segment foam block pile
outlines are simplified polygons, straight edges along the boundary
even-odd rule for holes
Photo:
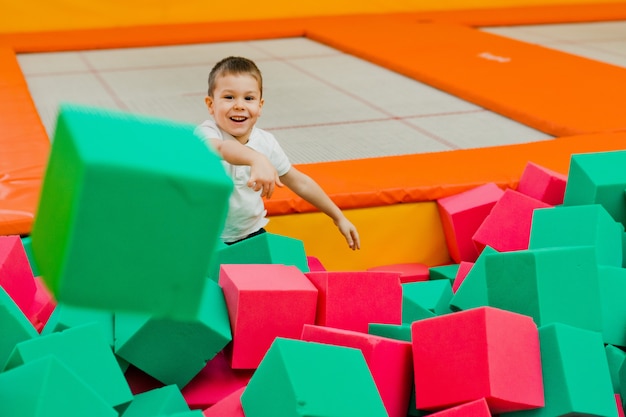
[[[623,417],[621,398],[626,397],[626,320],[624,252],[626,209],[626,152],[572,155],[568,178],[529,162],[516,189],[501,190],[492,183],[437,201],[453,263],[429,268],[408,264],[373,267],[366,271],[329,271],[296,239],[267,233],[228,247],[218,242],[232,186],[217,156],[193,136],[193,126],[76,106],[61,107],[32,236],[0,236],[0,415],[41,416],[201,417],[380,416],[486,417],[496,415],[553,417],[573,415]]]

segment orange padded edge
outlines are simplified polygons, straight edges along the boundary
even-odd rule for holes
[[[571,154],[620,150],[625,148],[626,133],[607,133],[566,137],[524,144],[401,156],[298,165],[298,169],[314,177],[339,206],[345,209],[378,206],[399,203],[429,201],[455,194],[492,181],[501,187],[516,187],[524,168],[529,161],[564,174],[568,173]],[[282,188],[277,190],[272,198],[265,203],[270,215],[313,211],[313,207],[286,189]]]
[[[410,77],[554,136],[565,136],[601,132],[626,131],[626,120],[622,112],[626,105],[626,69],[535,45],[452,24],[416,23],[389,18],[381,19],[354,17],[352,18],[319,20],[317,24],[309,26],[307,36]]]
[[[12,50],[0,47],[0,235],[21,234],[29,233],[32,224],[39,194],[39,190],[46,164],[50,145],[44,128],[29,93],[15,56]]]

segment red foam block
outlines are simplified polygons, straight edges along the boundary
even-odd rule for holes
[[[437,204],[450,256],[457,263],[464,261],[474,262],[479,254],[472,239],[474,234],[491,211],[493,207],[503,194],[503,190],[494,183],[488,183],[464,192],[437,200]]]
[[[481,399],[473,401],[428,415],[431,417],[492,417],[488,405],[485,399],[481,397]]]
[[[518,185],[517,190],[521,193],[551,205],[559,205],[563,203],[567,181],[567,176],[531,162],[528,162],[523,172]]]
[[[35,297],[36,289],[33,273],[20,237],[15,235],[8,236],[0,236],[0,285],[7,293],[24,314],[28,315],[30,307]]]
[[[522,250],[528,249],[533,211],[538,208],[547,208],[552,206],[541,201],[511,189],[507,189],[492,209],[491,213],[486,217],[473,236],[473,240],[479,253],[488,245],[499,252]]]
[[[361,350],[377,387],[389,417],[406,417],[412,388],[412,347],[410,343],[364,333],[319,326],[305,325],[302,334],[302,340],[321,343],[354,348]]]
[[[230,366],[222,350],[211,360],[207,364],[189,383],[182,388],[181,392],[187,403],[193,409],[205,409],[216,404],[234,392],[246,386],[253,373],[253,370],[233,370]]]
[[[411,326],[413,345],[416,408],[436,411],[484,398],[493,414],[536,408],[544,406],[544,396],[538,330],[533,320],[528,316],[490,307],[479,307],[455,313],[413,322]]]
[[[46,286],[41,277],[34,277],[36,288],[36,290],[33,301],[26,315],[35,328],[39,331],[44,327],[55,308],[57,303],[52,294]]]
[[[362,271],[352,272],[330,272],[310,272],[305,274],[319,291],[319,299],[315,324],[325,326],[367,333],[369,323],[392,324],[400,325],[402,321],[402,289],[398,273]]]
[[[232,330],[232,342],[224,349],[232,369],[256,369],[263,357],[276,337],[299,339],[304,324],[315,324],[318,290],[297,267],[277,264],[227,264],[221,266],[219,281],[224,293]]]
[[[618,414],[618,417],[625,417],[624,410],[622,405],[621,396],[620,394],[615,394],[616,405]]]
[[[453,283],[452,288],[453,293],[456,293],[457,290],[474,265],[474,262],[462,261],[459,265],[456,276]]]
[[[306,257],[307,261],[307,264],[311,272],[320,271],[326,271],[326,269],[322,263],[317,257],[312,256],[308,256]]]
[[[229,395],[214,405],[204,410],[203,413],[204,417],[245,417],[241,403],[241,396],[246,387],[242,387]]]
[[[429,266],[422,263],[400,263],[398,264],[383,265],[369,268],[366,271],[391,272],[395,272],[400,274],[400,279],[401,283],[425,281],[429,280]]]

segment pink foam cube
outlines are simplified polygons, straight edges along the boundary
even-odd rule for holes
[[[225,356],[223,350],[207,363],[207,364],[189,383],[182,388],[181,392],[187,403],[193,409],[204,409],[216,404],[229,395],[247,385],[253,373],[253,370],[235,370],[231,368]]]
[[[315,323],[318,294],[318,290],[297,267],[277,264],[225,264],[220,267],[219,283],[223,290],[231,325],[232,335],[232,342],[226,347],[225,352],[232,369],[255,369],[276,337],[282,337],[296,339],[300,337],[303,325]]]
[[[455,294],[457,290],[474,265],[474,262],[462,261],[459,265],[452,287],[453,294],[454,292]]]
[[[472,238],[479,254],[487,245],[500,252],[523,250],[528,249],[533,211],[538,208],[547,208],[552,206],[541,201],[511,189],[507,189],[492,209],[491,213],[484,220],[475,233]]]
[[[492,417],[487,403],[485,399],[482,398],[477,400],[473,401],[440,411],[429,415],[431,417]]]
[[[532,318],[528,316],[491,307],[480,307],[413,322],[411,326],[415,382],[415,408],[436,411],[484,398],[492,414],[496,414],[543,407],[544,397],[538,330]]]
[[[308,256],[306,257],[307,261],[307,264],[311,272],[318,271],[326,271],[326,269],[322,263],[317,257],[312,256]]]
[[[0,236],[0,285],[7,293],[26,316],[34,299],[36,291],[36,285],[34,279],[33,273],[20,237],[16,235],[10,235],[8,236]]]
[[[359,271],[353,272],[341,271],[311,272],[305,274],[319,291],[319,298],[315,323],[319,325],[363,332],[367,334],[369,323],[392,324],[400,325],[402,321],[402,289],[398,273],[388,272]]]
[[[475,232],[489,214],[496,203],[505,192],[494,183],[488,183],[464,192],[437,200],[437,204],[449,253],[452,259],[457,263],[464,261],[474,262],[479,255],[472,239]]]
[[[567,176],[538,165],[532,162],[528,162],[523,172],[518,185],[517,190],[521,193],[551,205],[559,205],[563,203],[567,181]]]
[[[400,279],[401,283],[424,281],[429,280],[429,266],[422,263],[399,263],[397,264],[393,264],[377,266],[368,268],[367,271],[396,272],[400,274]]]
[[[46,286],[41,277],[35,277],[34,279],[36,287],[36,290],[33,301],[26,315],[34,326],[39,332],[44,327],[55,308],[57,303],[52,294]]]
[[[213,406],[206,408],[203,412],[204,417],[245,417],[241,403],[241,396],[246,387],[242,387],[221,400]]]
[[[411,343],[358,332],[319,326],[305,325],[302,334],[302,340],[314,342],[354,348],[361,350],[371,373],[389,417],[406,417],[412,388],[412,348]]]

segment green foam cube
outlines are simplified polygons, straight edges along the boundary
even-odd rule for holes
[[[39,336],[38,332],[20,309],[2,287],[0,287],[0,327],[1,331],[0,342],[0,367],[4,365],[10,357],[15,345],[20,342],[32,339]]]
[[[303,242],[300,240],[289,237],[271,233],[263,233],[258,235],[234,244],[221,246],[216,252],[216,258],[209,276],[213,280],[217,282],[219,279],[219,269],[221,264],[280,264],[297,267],[303,273],[309,272],[309,268]]]
[[[562,206],[551,208],[538,209],[534,211],[529,242],[529,249],[535,249],[564,246],[594,246],[596,250],[597,261],[599,265],[622,267],[623,257],[622,238],[625,229],[622,224],[614,220],[604,207],[598,204],[589,205],[569,206]]]
[[[144,417],[148,416],[155,417],[160,417],[169,416],[178,413],[189,412],[189,407],[177,385],[167,385],[163,387],[154,389],[140,393],[135,396],[122,415],[122,417]]]
[[[123,313],[115,313],[115,353],[147,374],[167,385],[175,384],[181,389],[206,366],[207,362],[219,352],[232,340],[232,336],[226,304],[222,290],[217,283],[208,280],[202,299],[201,309],[194,320],[181,321],[163,318],[156,318],[146,315]]]
[[[460,264],[450,264],[448,265],[444,265],[432,267],[429,268],[429,280],[447,279],[453,284],[460,266]]]
[[[193,134],[194,126],[124,113],[73,105],[61,105],[32,233],[32,249],[39,269],[47,285],[58,301],[81,306],[120,311],[135,311],[183,319],[195,316],[218,237],[222,230],[233,183],[224,170],[219,157]]]
[[[60,332],[71,327],[79,326],[84,324],[95,323],[100,324],[107,342],[112,348],[114,344],[114,331],[113,327],[114,319],[114,315],[111,311],[79,307],[62,303],[58,303],[41,331],[41,335],[47,335],[54,332]]]
[[[626,352],[619,348],[608,343],[605,347],[605,351],[607,358],[611,380],[613,387],[613,392],[620,395],[621,391],[620,370],[626,360]]]
[[[602,332],[605,343],[622,347],[626,347],[626,304],[624,301],[624,294],[626,294],[626,269],[620,267],[598,266],[598,275],[601,300],[602,324]]]
[[[416,320],[433,317],[437,315],[451,313],[452,311],[449,307],[449,302],[453,295],[450,281],[446,280],[431,280],[427,281],[422,281],[406,283],[402,284],[403,295],[402,306],[402,323],[411,323]]]
[[[108,417],[117,417],[119,413],[97,393],[81,378],[74,373],[65,363],[54,356],[48,355],[34,360],[7,371],[0,373],[0,415],[5,416],[34,417],[83,417],[87,416]]]
[[[526,250],[488,254],[485,260],[485,271],[489,305],[532,317],[538,327],[557,322],[598,332],[602,332],[602,319],[598,270],[594,248],[587,246],[582,247],[564,247],[545,249]]]
[[[95,323],[90,323],[18,343],[6,364],[5,370],[13,369],[36,360],[50,355],[55,357],[65,365],[82,380],[109,405],[113,407],[122,406],[132,400],[132,393],[99,324]]]
[[[471,269],[465,277],[450,300],[450,309],[454,311],[467,310],[473,308],[489,305],[487,290],[485,271],[485,259],[488,255],[499,252],[490,246],[486,246],[475,261]]]
[[[626,151],[603,152],[580,154],[575,154],[571,156],[569,169],[563,204],[567,206],[594,204],[601,204],[614,219],[622,224],[626,224],[626,199],[624,195],[626,188],[626,171],[624,167],[626,163]]]
[[[617,409],[602,339],[600,333],[558,323],[539,327],[540,347],[544,388],[545,406],[541,408],[504,414],[508,417],[534,417],[579,416],[618,417]]]
[[[368,326],[368,333],[373,335],[385,337],[396,340],[411,342],[412,337],[410,324],[405,324],[397,325],[393,324],[377,323],[370,323]]]
[[[386,417],[387,413],[366,362],[361,351],[357,349],[284,338],[276,338],[249,382],[241,397],[242,406],[246,417],[278,417],[305,416],[328,417],[334,416],[351,417]]]

